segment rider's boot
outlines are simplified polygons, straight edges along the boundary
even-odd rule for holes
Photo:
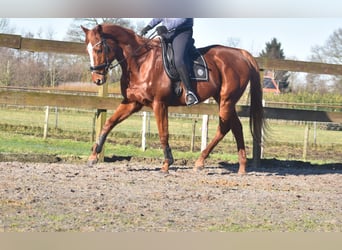
[[[179,69],[177,69],[181,80],[182,81],[186,91],[185,98],[186,105],[190,106],[193,105],[197,104],[199,101],[191,86],[191,82],[190,77],[185,64],[183,67],[179,67]]]

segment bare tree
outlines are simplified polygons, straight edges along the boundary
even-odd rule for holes
[[[5,86],[32,86],[36,87],[47,86],[57,86],[61,83],[66,82],[79,82],[90,81],[90,75],[88,69],[89,60],[87,56],[61,55],[53,53],[43,53],[23,51],[4,48],[0,48],[0,85]],[[113,18],[84,18],[80,19],[75,19],[68,31],[68,40],[80,41],[84,42],[84,33],[80,27],[81,24],[90,28],[101,23],[113,23],[130,28],[134,30],[134,26],[131,19]],[[41,29],[35,34],[27,32],[22,36],[27,38],[44,37],[53,41],[54,35],[52,30],[45,31]],[[7,33],[13,33],[15,29],[11,28],[9,19],[0,19],[0,32]],[[110,81],[115,82],[120,76],[120,67],[116,67],[110,74]]]
[[[5,18],[1,18],[0,21],[0,33],[14,33],[15,29],[10,23],[9,19]]]
[[[236,37],[228,37],[225,44],[228,46],[233,47],[238,47],[241,41],[241,39]]]
[[[0,86],[10,86],[14,76],[14,65],[13,59],[14,55],[14,51],[10,49],[6,48],[0,48]],[[0,21],[0,33],[10,33],[14,32],[14,28],[10,25],[10,21],[9,20],[5,18],[1,18]]]
[[[91,28],[99,24],[107,23],[116,24],[129,28],[134,30],[135,27],[129,19],[119,18],[75,18],[68,30],[66,39],[72,41],[74,41],[83,42],[85,38],[84,37],[84,33],[81,28],[80,26],[82,25],[86,27]]]
[[[326,41],[324,45],[317,45],[311,48],[312,53],[311,58],[312,61],[319,62],[337,64],[342,64],[342,28],[339,28],[332,33]],[[315,78],[315,82],[311,82],[312,84],[317,85],[325,85],[327,86],[322,86],[315,88],[327,91],[327,90],[338,93],[342,93],[342,76],[332,76],[330,77],[317,75],[313,78],[312,74],[308,74],[307,78],[311,79]]]
[[[85,36],[84,38],[84,33],[80,26],[82,25],[86,27],[91,28],[99,24],[107,23],[120,25],[121,26],[129,28],[133,30],[136,30],[142,27],[142,25],[140,22],[136,27],[133,23],[131,19],[117,18],[76,18],[72,23],[69,28],[67,32],[67,36],[66,40],[81,42],[84,42]],[[109,75],[109,80],[113,82],[117,81],[120,78],[121,72],[120,66],[112,70]],[[84,63],[89,63],[87,58],[84,58]]]

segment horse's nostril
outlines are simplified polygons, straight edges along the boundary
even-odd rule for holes
[[[102,76],[95,76],[97,77],[93,77],[93,83],[97,85],[103,85],[106,81],[106,77]]]

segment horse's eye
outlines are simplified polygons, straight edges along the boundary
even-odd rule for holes
[[[94,51],[98,54],[102,53],[102,49],[100,49],[98,50]]]

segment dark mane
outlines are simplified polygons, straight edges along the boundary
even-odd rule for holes
[[[133,47],[137,47],[142,43],[147,41],[147,39],[142,37],[138,35],[132,30],[128,28],[124,27],[114,24],[108,24],[104,23],[106,24],[101,24],[103,33],[102,34],[104,38],[108,38],[114,40],[115,42],[124,44],[128,45],[128,44],[132,46],[133,49]]]

